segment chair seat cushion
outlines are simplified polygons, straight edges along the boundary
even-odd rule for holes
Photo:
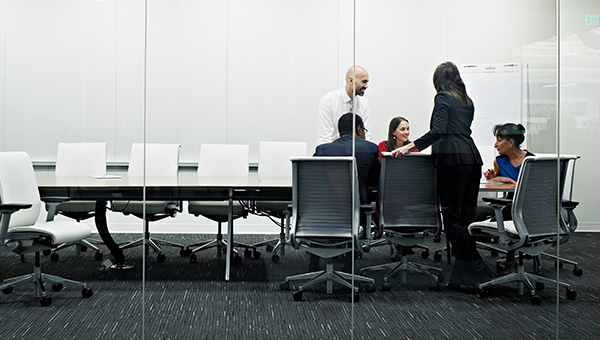
[[[136,201],[112,201],[112,210],[117,212],[121,212],[125,214],[142,214],[144,207],[144,202]],[[177,202],[163,201],[147,201],[145,205],[146,205],[146,215],[164,214],[167,204]]]
[[[71,202],[63,203],[59,205],[58,204],[57,211],[62,212],[72,212],[76,213],[81,212],[91,212],[95,211],[95,207],[96,203],[95,201],[75,201]]]
[[[293,202],[281,201],[256,201],[256,208],[260,211],[267,212],[274,215],[278,216],[282,216],[284,212],[288,210],[288,205],[292,203]]]
[[[23,240],[45,236],[49,237],[53,245],[58,245],[64,243],[71,243],[79,241],[90,236],[92,229],[86,224],[73,221],[53,221],[51,222],[37,224],[30,226],[21,226],[9,228],[6,239],[8,241],[15,240],[13,241]]]
[[[229,205],[229,201],[190,201],[188,207],[188,212],[193,215],[197,216],[201,215],[209,218],[214,219],[220,216],[225,218],[227,220]],[[244,214],[244,208],[237,202],[233,202],[233,216],[240,216]]]
[[[469,232],[471,235],[484,234],[489,234],[494,235],[498,234],[498,225],[496,221],[492,221],[489,219],[484,221],[472,223],[469,227]],[[504,226],[505,232],[518,236],[518,233],[514,224],[512,220],[504,221]]]

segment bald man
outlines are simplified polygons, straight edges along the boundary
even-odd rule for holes
[[[371,135],[370,108],[367,98],[362,97],[368,87],[369,77],[368,72],[363,67],[356,65],[356,76],[354,67],[349,68],[346,74],[344,88],[330,92],[323,96],[320,102],[318,114],[317,139],[317,145],[331,142],[339,137],[338,126],[338,121],[341,116],[348,112],[353,112],[362,117],[366,131],[366,140],[371,141]]]

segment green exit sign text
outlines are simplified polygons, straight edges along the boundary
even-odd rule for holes
[[[583,18],[583,25],[586,26],[599,26],[599,19],[600,15],[584,15]]]

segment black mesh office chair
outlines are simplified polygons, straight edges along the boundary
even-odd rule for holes
[[[518,295],[524,294],[525,284],[531,292],[531,300],[533,304],[541,304],[541,298],[536,293],[536,289],[544,288],[544,283],[557,284],[556,280],[525,272],[523,264],[524,254],[536,257],[549,248],[555,245],[567,234],[559,211],[561,196],[559,173],[560,164],[556,156],[536,156],[524,158],[517,182],[513,199],[491,198],[485,198],[495,210],[496,221],[476,222],[469,226],[470,234],[477,237],[483,242],[500,248],[506,251],[515,250],[519,252],[518,267],[516,272],[505,275],[479,285],[482,297],[487,295],[486,287],[511,282],[518,282]],[[502,214],[502,208],[512,203],[512,220],[504,221]],[[566,283],[558,282],[567,287],[566,295],[568,299],[575,299],[577,293]]]
[[[358,300],[358,287],[353,286],[349,281],[367,283],[366,290],[370,292],[374,291],[374,279],[334,270],[334,264],[330,260],[335,257],[345,254],[353,254],[353,250],[358,251],[361,245],[358,237],[361,209],[368,213],[372,209],[371,205],[361,206],[356,174],[356,168],[352,157],[315,157],[311,158],[292,158],[293,180],[293,223],[288,226],[290,233],[289,243],[296,249],[302,249],[326,260],[326,270],[319,271],[287,277],[285,282],[281,284],[281,289],[288,290],[292,281],[308,281],[298,287],[293,296],[295,300],[302,300],[304,289],[325,281],[328,294],[332,293],[334,281],[352,290],[354,300]]]
[[[417,263],[409,262],[406,252],[407,249],[419,246],[418,242],[428,236],[439,235],[442,227],[441,220],[441,211],[438,201],[436,187],[436,175],[430,155],[420,154],[411,154],[401,158],[393,158],[390,153],[382,153],[381,162],[381,171],[378,188],[377,209],[379,221],[379,227],[383,233],[383,238],[393,245],[398,245],[401,250],[401,257],[399,262],[372,267],[362,268],[362,272],[378,267],[386,266],[392,269],[383,278],[382,290],[389,290],[391,286],[389,279],[401,273],[401,282],[406,284],[406,273],[410,271],[422,273],[431,276],[434,280],[432,288],[438,288],[443,280],[440,268]]]

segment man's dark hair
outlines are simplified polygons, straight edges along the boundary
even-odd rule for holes
[[[338,122],[338,129],[340,136],[351,135],[355,135],[352,131],[353,117],[354,114],[352,112],[348,112],[341,116]],[[358,115],[356,115],[356,133],[359,128],[364,126],[362,118]]]

